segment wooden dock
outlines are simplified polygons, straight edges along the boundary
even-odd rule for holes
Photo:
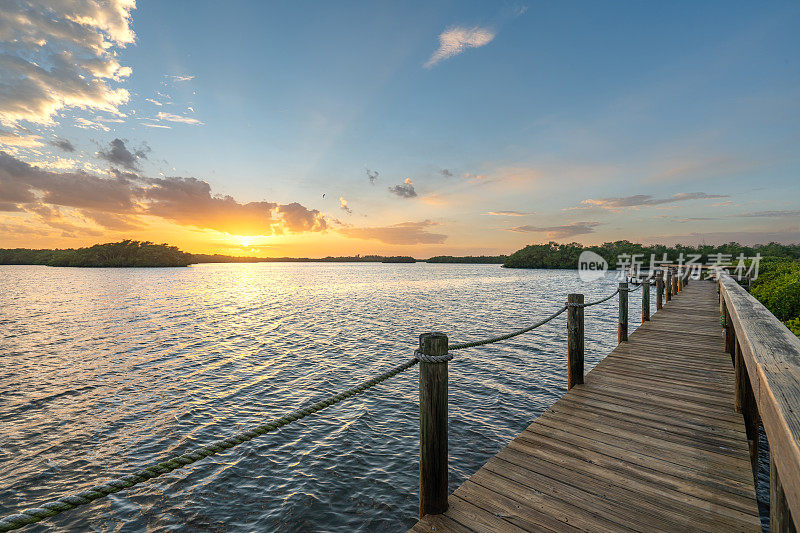
[[[721,336],[720,309],[715,283],[698,281],[688,285],[587,375],[584,383],[574,387],[450,495],[445,514],[424,516],[411,530],[415,532],[598,531],[760,531],[748,441],[742,416],[734,411],[734,368]]]

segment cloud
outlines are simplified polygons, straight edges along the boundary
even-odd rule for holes
[[[344,197],[340,197],[339,200],[340,208],[349,214],[352,214],[352,209],[348,207],[348,203],[346,199]]]
[[[108,149],[98,151],[98,157],[105,160],[114,165],[120,166],[130,170],[138,170],[138,160],[145,158],[149,148],[145,146],[144,148],[136,149],[132,152],[126,148],[124,141],[116,137],[110,144]]]
[[[144,228],[142,223],[136,216],[117,214],[107,212],[92,210],[80,210],[80,214],[84,216],[93,222],[105,228],[118,231],[126,231]]]
[[[193,118],[164,112],[159,112],[157,118],[159,120],[164,120],[172,122],[181,123],[192,125],[204,125],[201,121]]]
[[[282,223],[283,224],[273,227],[274,233],[279,234],[285,229],[293,233],[323,231],[327,229],[327,223],[318,210],[311,210],[296,202],[278,206],[276,212]]]
[[[176,82],[180,82],[189,81],[195,78],[195,76],[193,75],[165,75],[165,77],[170,78]]]
[[[681,218],[673,219],[680,223],[692,222],[705,221],[718,220],[718,218],[710,217],[685,217]]]
[[[171,126],[166,125],[154,124],[146,123],[142,123],[142,126],[154,128],[169,129],[171,129]]]
[[[492,211],[485,213],[486,215],[499,216],[525,216],[535,214],[535,212],[524,212],[507,210],[505,211]]]
[[[468,48],[475,48],[487,45],[495,38],[495,32],[487,28],[482,28],[477,26],[470,28],[457,26],[446,29],[439,37],[440,46],[423,66],[429,69],[444,60],[464,52]]]
[[[134,0],[110,0],[106,2],[65,0],[51,0],[32,2],[5,2],[0,12],[0,42],[4,43],[4,53],[0,55],[0,66],[4,79],[0,87],[0,124],[15,125],[22,121],[52,125],[54,115],[66,107],[99,110],[119,114],[118,107],[128,101],[129,91],[114,85],[131,75],[131,69],[118,63],[116,50],[134,42],[135,36],[130,27],[131,10],[136,6]]]
[[[77,127],[84,129],[93,129],[100,130],[108,132],[110,128],[98,121],[91,120],[81,117],[77,117],[74,119]]]
[[[231,234],[251,236],[256,235],[274,235],[286,232],[296,233],[310,231],[321,231],[327,229],[326,221],[317,210],[310,210],[298,203],[293,203],[282,205],[272,202],[258,202],[240,203],[230,196],[212,196],[210,184],[197,178],[167,177],[146,180],[150,186],[143,189],[141,195],[145,203],[144,213],[171,220],[179,224],[211,229]]]
[[[69,217],[65,216],[58,207],[54,208],[43,204],[39,204],[28,209],[28,211],[38,216],[42,222],[53,228],[60,229],[66,233],[61,236],[71,236],[76,232],[96,236],[102,235],[102,232],[92,228],[81,227],[71,222]]]
[[[626,208],[635,208],[671,204],[684,201],[703,199],[714,199],[727,198],[728,195],[707,194],[702,192],[695,192],[693,193],[678,193],[666,198],[654,198],[653,196],[640,194],[622,197],[613,197],[583,200],[579,206],[570,209],[597,208],[617,211]]]
[[[599,222],[590,221],[588,222],[575,222],[568,224],[558,226],[540,227],[528,225],[514,227],[509,229],[509,231],[519,232],[546,233],[548,238],[561,238],[570,237],[583,234],[593,233],[595,227],[600,226]]]
[[[146,98],[145,101],[149,102],[155,105],[160,107],[163,106],[163,103],[151,98]]]
[[[769,210],[767,211],[761,211],[738,214],[739,215],[729,215],[732,217],[757,218],[776,218],[795,217],[800,216],[800,210]]]
[[[410,178],[406,178],[403,183],[395,186],[389,187],[388,190],[392,193],[402,198],[413,198],[417,196],[417,193]]]
[[[51,233],[47,230],[30,224],[4,224],[0,223],[0,234],[4,234],[10,237],[25,235],[23,236],[30,236],[34,235],[41,236],[47,236]]]
[[[403,245],[426,244],[441,244],[447,239],[447,235],[427,232],[427,228],[438,224],[429,220],[425,220],[420,222],[406,222],[388,226],[352,228],[352,227],[339,229],[338,231],[348,237],[361,239],[376,240],[386,244]]]
[[[110,229],[129,229],[140,223],[139,217],[146,215],[159,217],[179,224],[239,235],[276,235],[286,233],[313,232],[327,230],[327,224],[320,212],[296,203],[255,202],[241,203],[229,196],[212,195],[210,184],[202,180],[182,177],[148,178],[136,173],[112,169],[109,179],[82,171],[59,173],[38,168],[16,158],[6,152],[0,151],[0,209],[7,211],[26,211],[37,214],[48,225],[74,233],[82,229],[72,223],[69,229],[60,214],[60,208],[75,209],[78,214]]]
[[[61,173],[46,171],[19,160],[0,150],[0,202],[18,205],[34,205],[45,204],[125,212],[134,208],[130,184],[119,180],[105,179],[81,171]]]
[[[81,166],[81,162],[70,158],[56,157],[55,159],[42,161],[28,161],[33,165],[38,166],[43,168],[64,170],[75,169]]]
[[[371,185],[374,185],[379,176],[379,172],[377,171],[371,171],[371,170],[367,168],[366,170],[366,174],[368,178]]]
[[[486,175],[477,174],[465,173],[464,176],[467,179],[478,181],[483,181],[488,179]]]
[[[26,135],[20,135],[14,132],[2,130],[0,128],[0,145],[16,148],[32,148],[42,146],[41,137],[37,135],[30,134]]]
[[[67,152],[75,152],[75,147],[69,140],[61,138],[57,138],[48,143],[60,149]]]

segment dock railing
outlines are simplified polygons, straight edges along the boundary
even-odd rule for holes
[[[720,307],[725,335],[725,350],[731,354],[735,368],[735,389],[734,408],[744,416],[754,474],[758,467],[759,424],[763,424],[770,450],[770,519],[771,531],[795,531],[798,524],[792,517],[800,518],[800,339],[795,335],[733,278],[722,274],[719,278]]]

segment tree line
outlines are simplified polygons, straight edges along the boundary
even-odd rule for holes
[[[622,240],[593,246],[585,246],[578,243],[558,243],[552,241],[546,244],[531,244],[509,255],[502,266],[509,268],[536,268],[577,269],[580,254],[585,251],[591,251],[603,257],[611,268],[615,268],[620,258],[630,260],[635,256],[642,261],[644,268],[649,268],[651,258],[660,263],[665,257],[669,262],[676,263],[683,257],[684,261],[693,256],[697,256],[695,261],[704,264],[713,262],[720,257],[735,259],[741,255],[748,258],[759,254],[763,257],[777,257],[797,260],[800,256],[800,244],[785,245],[773,242],[765,245],[746,246],[733,242],[720,245],[681,245],[669,246],[657,244],[645,245]]]
[[[0,249],[0,264],[33,265],[41,265],[67,267],[170,267],[187,266],[194,262],[193,255],[180,251],[177,247],[164,244],[157,244],[147,241],[124,240],[120,242],[101,244],[83,248],[71,249]]]

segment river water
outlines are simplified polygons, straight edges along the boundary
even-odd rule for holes
[[[588,302],[613,292],[617,282],[611,277],[583,284],[575,271],[504,269],[497,265],[409,264],[262,263],[258,264],[210,264],[181,268],[145,269],[83,269],[0,265],[0,516],[91,486],[244,430],[363,380],[411,357],[419,333],[435,330],[446,332],[452,342],[475,340],[528,325],[560,308],[569,292],[584,292]],[[370,391],[224,453],[48,520],[33,531],[130,531],[157,530],[240,531],[356,531],[403,530],[415,524],[417,510],[418,408],[418,369],[414,367]],[[456,352],[450,367],[450,485],[455,488],[566,391],[566,319],[564,314],[533,332],[500,343]],[[586,352],[587,372],[616,345],[617,298],[586,310]],[[640,292],[631,294],[631,330],[639,324]]]

